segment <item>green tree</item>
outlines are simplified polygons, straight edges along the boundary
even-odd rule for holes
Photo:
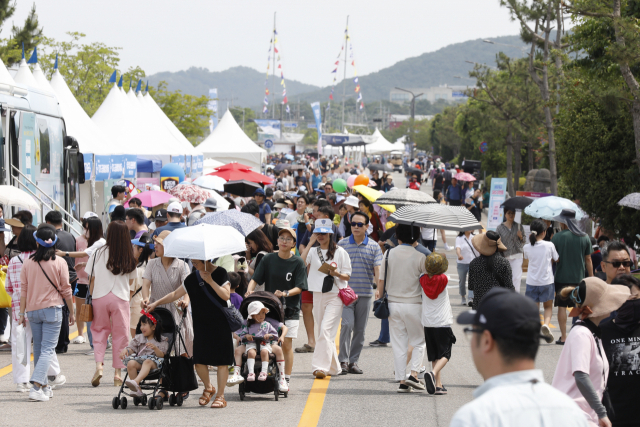
[[[8,39],[0,39],[0,57],[7,67],[19,62],[22,57],[22,47],[24,44],[25,54],[30,51],[38,44],[42,37],[43,30],[39,23],[35,3],[31,9],[22,27],[13,25],[12,24],[11,35]],[[6,0],[0,0],[0,31],[6,21],[14,15],[16,8],[16,1]]]

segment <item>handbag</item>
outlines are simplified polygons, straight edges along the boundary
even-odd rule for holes
[[[331,291],[332,290],[335,283],[335,279],[333,276],[327,275],[326,275],[323,280],[322,293],[326,293]],[[325,263],[320,247],[317,247],[317,251],[321,264]]]
[[[182,352],[178,343],[182,342],[182,346],[186,348],[182,336],[181,332],[182,321],[178,329],[178,338],[174,346],[174,356],[165,356],[163,363],[164,378],[167,378],[169,384],[162,384],[173,392],[188,392],[198,389],[198,383],[195,374],[195,363],[192,357],[185,357],[181,356]]]
[[[81,305],[80,312],[78,313],[77,320],[84,322],[93,322],[92,296],[90,291],[85,299],[85,303]],[[94,269],[97,256],[97,252],[94,257],[94,261],[92,265],[91,274],[89,278],[89,286],[91,286],[91,281],[93,277]]]
[[[338,295],[342,301],[345,306],[348,306],[353,303],[358,299],[358,295],[355,293],[351,287],[347,285],[344,289],[339,289]]]
[[[5,288],[6,273],[0,269],[0,308],[7,308],[11,307],[12,300],[12,296],[8,294]]]
[[[19,363],[26,367],[29,363],[29,359],[28,355],[31,342],[27,342],[25,326],[19,324],[16,328],[16,358]]]
[[[209,285],[204,282],[201,277],[199,272],[196,271],[197,276],[200,285],[207,296],[223,313],[232,332],[239,330],[242,327],[244,319],[238,310],[233,305],[224,307],[211,295],[209,289],[208,290]]]
[[[390,313],[389,312],[387,290],[387,281],[388,259],[390,249],[386,252],[385,263],[385,267],[384,286],[385,292],[383,296],[379,299],[374,301],[373,306],[373,310],[375,318],[384,319],[388,319]]]

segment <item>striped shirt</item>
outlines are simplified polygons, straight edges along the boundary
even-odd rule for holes
[[[360,296],[373,296],[374,272],[374,267],[381,265],[383,256],[378,243],[366,236],[362,243],[356,244],[353,234],[348,238],[343,239],[337,244],[341,247],[346,250],[349,255],[351,262],[352,270],[349,284],[356,294]]]
[[[517,235],[517,231],[521,231],[524,240],[525,234],[524,229],[522,225],[518,223],[514,222],[510,229],[503,223],[497,227],[496,231],[500,236],[502,242],[504,246],[508,249],[503,253],[504,257],[507,257],[523,253],[523,248],[524,244]]]

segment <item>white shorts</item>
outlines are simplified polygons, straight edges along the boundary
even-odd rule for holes
[[[256,342],[248,342],[244,345],[246,345],[245,354],[247,354],[250,349],[257,349],[257,345]],[[264,349],[268,350],[269,354],[273,353],[272,348],[270,343],[265,343],[267,344],[261,344],[261,350]]]
[[[285,338],[289,338],[296,339],[298,334],[299,324],[299,320],[285,320],[285,326],[287,326],[288,330],[287,334],[286,334]]]

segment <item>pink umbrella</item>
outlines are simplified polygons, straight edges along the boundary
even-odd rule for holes
[[[209,193],[204,189],[196,185],[190,184],[180,184],[167,191],[172,196],[177,197],[180,201],[184,202],[195,203],[204,203],[209,196]]]
[[[467,182],[476,181],[476,178],[472,175],[468,173],[464,172],[460,172],[462,173],[457,173],[455,177],[458,181],[462,181]]]
[[[137,194],[133,197],[141,200],[143,206],[150,208],[162,204],[167,203],[172,196],[166,192],[158,191],[144,191],[144,192]],[[128,201],[124,206],[126,208],[130,207]]]

